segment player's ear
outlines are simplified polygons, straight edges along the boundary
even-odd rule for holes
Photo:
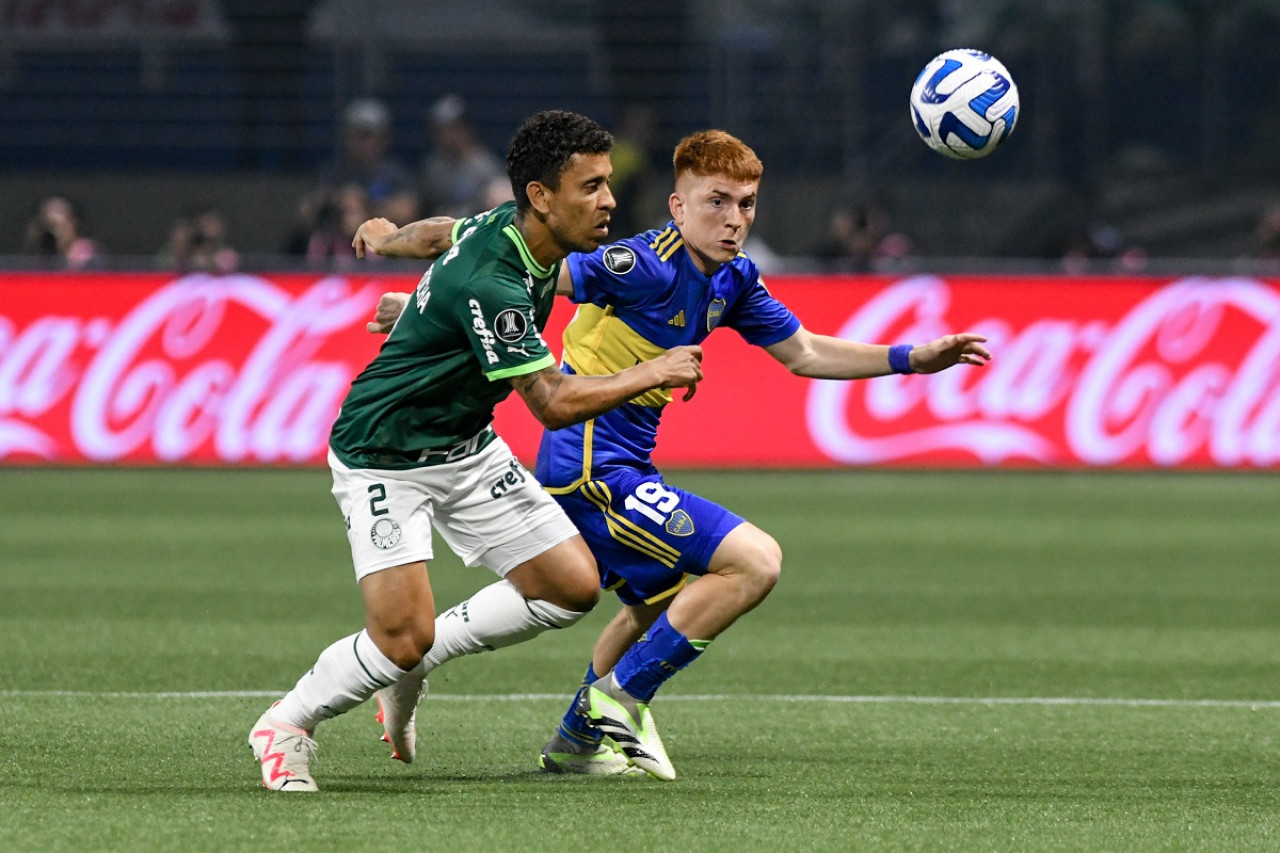
[[[684,216],[684,200],[680,193],[674,191],[669,198],[669,209],[673,219],[678,227],[682,224]]]
[[[526,186],[526,193],[529,199],[531,207],[541,215],[545,216],[549,212],[551,190],[539,181],[531,181]]]

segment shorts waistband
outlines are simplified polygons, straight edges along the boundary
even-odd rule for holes
[[[447,447],[439,448],[426,448],[418,451],[417,457],[418,464],[426,466],[444,464],[459,461],[474,455],[484,448],[495,435],[492,426],[488,426],[470,438]]]

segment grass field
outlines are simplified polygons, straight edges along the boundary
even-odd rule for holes
[[[358,628],[361,614],[340,522],[324,471],[4,470],[0,478],[0,850],[682,850],[1280,850],[1280,479],[1270,475],[999,473],[683,473],[670,479],[734,508],[775,535],[786,552],[783,580],[768,601],[713,644],[703,659],[668,685],[653,707],[680,779],[584,779],[541,776],[534,761],[582,671],[594,634],[613,610],[609,600],[584,624],[499,653],[457,661],[436,673],[420,715],[420,761],[411,768],[389,761],[370,710],[363,708],[322,726],[317,797],[265,793],[244,738],[263,707],[289,687],[326,644]],[[439,601],[450,604],[491,579],[443,554],[432,572]]]

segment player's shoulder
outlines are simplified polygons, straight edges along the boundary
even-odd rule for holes
[[[680,257],[688,252],[683,236],[673,222],[669,222],[664,228],[647,231],[627,241],[637,252],[637,256],[645,261],[648,269],[664,272],[667,278],[676,278],[684,267]],[[720,275],[730,275],[746,284],[753,284],[759,277],[759,270],[746,252],[740,251],[732,261],[720,270]]]
[[[505,237],[506,230],[515,227],[515,202],[506,202],[490,210],[459,220],[454,224],[451,235],[453,245],[441,259],[451,256],[477,256],[487,253],[505,253],[510,247],[510,239]]]
[[[514,203],[508,202],[489,211],[457,221],[453,230],[453,245],[432,266],[432,283],[444,286],[473,286],[479,281],[511,279],[519,281],[518,271],[509,260],[518,253],[508,230],[514,228]]]
[[[600,247],[593,253],[571,256],[572,267],[575,271],[584,269],[594,276],[603,274],[620,281],[626,281],[635,286],[647,284],[660,285],[671,280],[677,271],[675,265],[661,258],[654,248],[654,243],[661,230],[654,229]]]
[[[665,227],[644,232],[631,239],[641,246],[644,254],[659,263],[674,267],[680,251],[684,246],[683,237],[674,222],[668,222]]]

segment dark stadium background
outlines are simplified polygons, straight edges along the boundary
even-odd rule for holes
[[[1280,195],[1280,169],[1273,154],[1280,129],[1280,9],[1265,0],[995,3],[822,0],[474,0],[464,3],[357,0],[250,2],[243,0],[150,0],[146,2],[0,1],[0,248],[6,267],[20,266],[23,227],[39,200],[56,193],[74,198],[112,266],[159,253],[174,218],[191,205],[216,205],[226,217],[230,240],[249,266],[289,264],[276,258],[315,170],[336,145],[340,112],[353,97],[378,96],[392,110],[395,152],[414,166],[427,148],[427,108],[445,93],[462,96],[483,143],[500,152],[519,120],[535,109],[555,106],[585,112],[612,127],[628,105],[643,101],[655,112],[654,150],[661,154],[689,129],[719,125],[751,141],[768,165],[758,236],[791,267],[806,268],[835,207],[874,202],[911,241],[916,264],[952,267],[979,258],[1055,265],[1075,241],[1089,240],[1086,261],[1106,267],[1124,247],[1135,247],[1156,267],[1169,257],[1236,265],[1270,252],[1256,228]],[[981,47],[1003,59],[1020,86],[1024,111],[1016,134],[998,154],[984,162],[956,164],[933,155],[913,136],[905,99],[914,75],[933,54],[957,46]]]

